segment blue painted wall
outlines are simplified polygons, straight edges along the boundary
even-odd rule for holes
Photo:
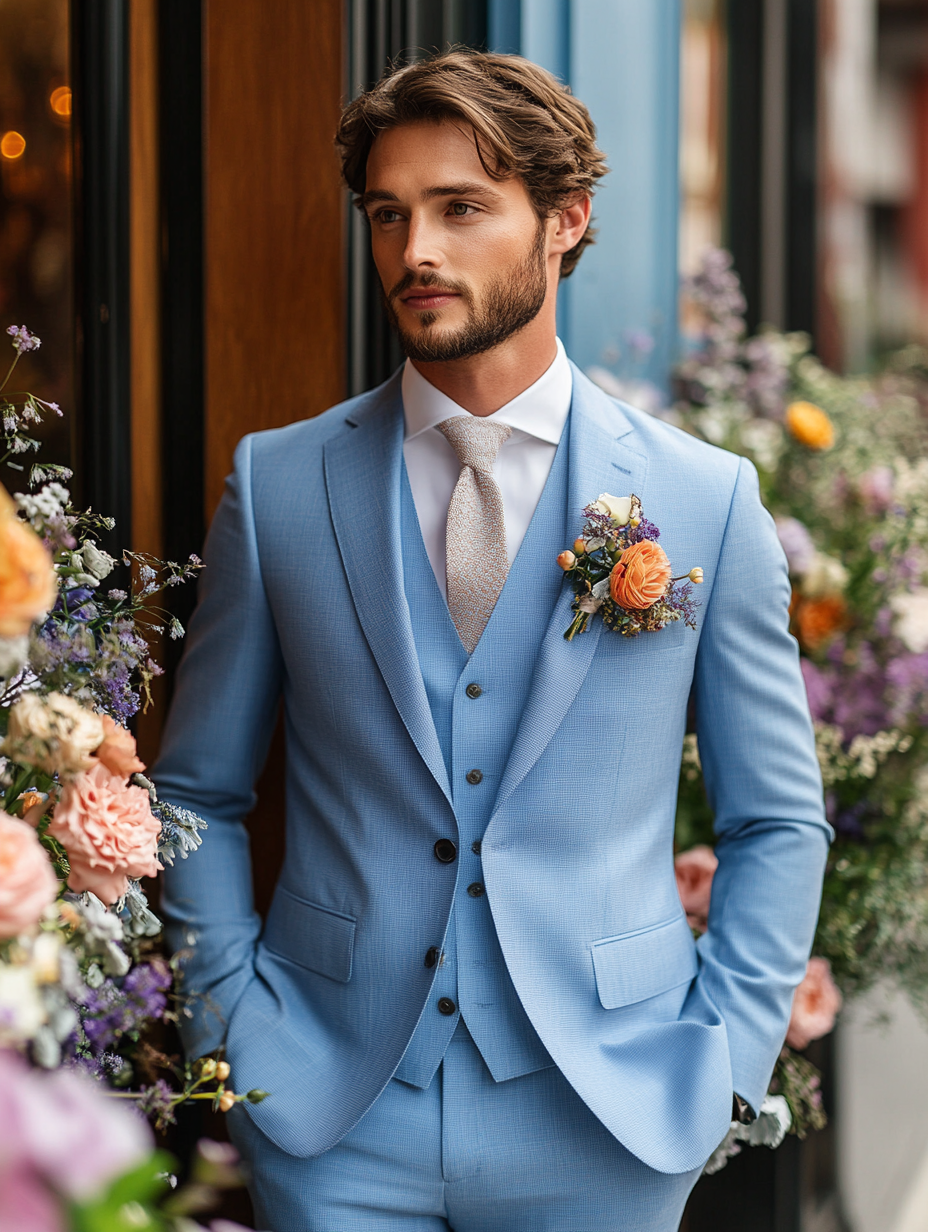
[[[677,349],[678,273],[677,269],[680,0],[490,0],[490,42],[495,50],[519,52],[558,74],[589,107],[611,169],[596,194],[593,208],[599,235],[561,291],[559,329],[571,355],[583,369],[602,364],[624,379],[648,379],[665,388]],[[654,342],[647,353],[646,338]]]

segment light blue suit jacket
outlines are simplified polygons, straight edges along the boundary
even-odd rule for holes
[[[787,632],[788,583],[785,562],[751,465],[607,397],[575,369],[570,425],[569,498],[580,531],[582,507],[602,492],[639,495],[677,572],[704,567],[697,633],[679,625],[628,640],[599,623],[568,644],[571,592],[565,583],[537,655],[534,680],[481,846],[486,891],[509,972],[528,1016],[555,1062],[589,1107],[628,1149],[656,1170],[682,1173],[700,1165],[727,1132],[733,1088],[757,1108],[763,1099],[813,937],[829,832],[795,642]],[[398,546],[403,423],[399,378],[314,419],[244,439],[208,541],[201,593],[155,778],[163,798],[201,813],[210,825],[200,852],[167,872],[163,905],[174,943],[198,936],[187,987],[207,995],[187,1030],[194,1056],[225,1043],[236,1090],[262,1087],[273,1094],[250,1113],[273,1142],[298,1157],[324,1152],[360,1118],[392,1075],[428,1001],[433,976],[422,955],[445,932],[458,865],[437,862],[432,843],[457,834],[451,790],[416,656]],[[688,698],[694,687],[704,776],[716,815],[719,854],[708,933],[695,944],[678,899],[672,863],[675,801]],[[282,696],[287,724],[286,859],[266,926],[253,911],[248,840],[243,826]],[[563,544],[551,543],[534,566],[550,571]],[[525,621],[534,619],[531,591],[524,595]]]

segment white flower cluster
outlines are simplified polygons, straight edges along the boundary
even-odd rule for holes
[[[881,731],[872,736],[859,735],[854,738],[846,751],[843,746],[841,729],[833,725],[817,723],[815,727],[816,749],[825,789],[850,778],[873,779],[879,767],[892,752],[905,753],[912,747],[912,737],[896,729]]]
[[[709,1159],[703,1171],[708,1175],[712,1175],[726,1166],[729,1159],[740,1153],[741,1143],[745,1142],[752,1146],[767,1146],[772,1150],[780,1146],[789,1130],[792,1119],[787,1101],[783,1095],[767,1095],[754,1122],[749,1125],[733,1122],[725,1138]]]
[[[35,494],[16,494],[15,499],[17,505],[25,514],[30,523],[42,523],[59,515],[68,507],[70,500],[70,492],[59,483],[49,483]]]

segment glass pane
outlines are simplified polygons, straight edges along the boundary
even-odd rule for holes
[[[42,459],[72,465],[71,445],[73,396],[71,139],[70,126],[71,97],[68,82],[68,0],[4,0],[0,5],[0,327],[25,324],[42,339],[41,349],[22,357],[10,388],[30,390],[43,399],[58,403],[66,414],[61,420],[53,415],[35,433],[43,440]],[[5,468],[0,478],[6,487],[22,488],[22,478]],[[0,336],[0,365],[13,355],[4,331]]]

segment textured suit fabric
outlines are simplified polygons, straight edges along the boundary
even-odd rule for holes
[[[813,935],[829,833],[795,643],[787,631],[788,580],[785,562],[750,464],[610,399],[574,368],[567,502],[576,513],[600,492],[637,493],[676,569],[705,568],[697,633],[678,625],[631,640],[603,630],[600,622],[568,644],[571,597],[566,587],[554,606],[532,668],[532,683],[482,840],[483,880],[509,976],[536,1032],[570,1086],[620,1143],[654,1170],[684,1174],[702,1163],[727,1130],[733,1088],[758,1108],[777,1056]],[[461,867],[435,861],[433,843],[457,832],[454,796],[420,670],[403,583],[399,518],[403,423],[398,378],[313,420],[245,438],[210,533],[201,593],[155,778],[165,799],[203,813],[210,825],[200,852],[167,871],[163,904],[174,942],[198,935],[186,985],[207,996],[184,1030],[195,1055],[225,1042],[237,1089],[261,1087],[275,1094],[248,1112],[262,1132],[284,1151],[304,1158],[327,1150],[357,1123],[391,1079],[431,993],[434,975],[421,956],[446,931]],[[695,945],[682,912],[673,874],[673,824],[682,739],[692,690],[709,799],[715,811],[719,856],[708,933]],[[265,927],[253,910],[247,837],[243,826],[282,696],[287,738],[286,860]],[[553,568],[554,544],[537,548],[537,575]],[[543,621],[528,592],[523,618]]]
[[[426,1091],[392,1080],[363,1119],[341,1142],[320,1157],[296,1160],[270,1144],[241,1111],[230,1116],[231,1135],[253,1173],[252,1191],[257,1227],[278,1232],[450,1232],[639,1232],[676,1232],[687,1197],[700,1172],[667,1175],[648,1168],[622,1146],[592,1114],[555,1067],[502,1083],[495,1083],[465,1031],[456,1030],[438,1076]]]
[[[429,565],[409,485],[402,484],[402,551],[404,584],[420,668],[453,793],[459,845],[455,905],[442,948],[445,957],[413,1037],[396,1075],[424,1087],[432,1079],[455,1026],[456,1016],[445,1016],[437,1010],[438,998],[447,997],[458,1006],[494,1079],[503,1080],[552,1064],[513,987],[495,931],[488,897],[469,893],[469,886],[483,887],[482,857],[474,853],[473,844],[482,840],[532,682],[532,669],[563,580],[551,569],[538,575],[535,564],[539,550],[562,540],[567,532],[568,433],[564,433],[526,537],[489,623],[472,657],[465,654]],[[524,595],[530,591],[538,620],[526,621]],[[482,770],[483,779],[474,786],[465,777],[473,766]],[[467,695],[467,685],[477,683],[482,691],[476,699]]]

